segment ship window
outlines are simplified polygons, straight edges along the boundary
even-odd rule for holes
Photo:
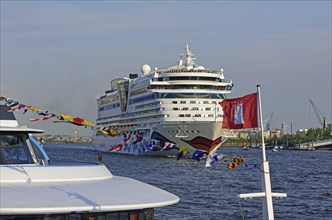
[[[173,108],[173,110],[179,110],[179,108]]]
[[[205,109],[208,111],[210,111],[212,109],[209,107]]]
[[[181,109],[183,110],[188,110],[189,108],[188,107],[184,107],[184,108]]]
[[[177,101],[172,101],[173,104],[177,104]]]
[[[212,114],[208,114],[208,117],[214,117],[214,115]]]
[[[191,117],[191,115],[190,114],[186,114],[185,117]]]
[[[195,101],[190,101],[190,104],[195,104],[197,102]]]
[[[33,162],[30,151],[29,150],[26,141],[26,136],[22,134],[18,134],[20,135],[1,135],[0,138],[0,155],[2,164],[32,164]]]
[[[36,143],[33,142],[35,141],[37,140],[32,141],[34,140],[32,139],[34,138],[30,137],[31,140],[30,143],[32,146],[34,152],[37,159],[38,162],[39,160],[39,163],[44,164],[45,164],[49,161],[46,161],[46,159],[42,151],[36,144]]]
[[[180,101],[180,104],[186,104],[186,101]]]
[[[128,213],[126,212],[120,212],[119,214],[119,218],[117,219],[122,220],[128,220]]]

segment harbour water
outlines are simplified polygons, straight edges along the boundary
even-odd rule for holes
[[[209,168],[205,168],[205,161],[197,161],[190,159],[182,159],[178,161],[174,158],[158,158],[152,157],[119,155],[108,153],[103,153],[103,161],[113,174],[137,179],[161,188],[179,196],[181,201],[175,205],[155,209],[155,219],[164,220],[185,220],[198,219],[215,220],[224,219],[228,220],[239,219],[262,219],[261,201],[257,198],[245,200],[237,198],[238,194],[245,193],[260,192],[260,171],[259,166],[261,158],[261,149],[253,149],[245,152],[240,148],[221,148],[220,152],[230,157],[237,156],[243,156],[246,162],[234,169],[227,169],[223,162],[218,163]],[[270,165],[272,192],[282,192],[287,193],[288,197],[281,199],[273,199],[275,219],[299,219],[332,220],[332,151],[283,151],[275,152],[267,151],[267,159]],[[83,162],[95,162],[97,158],[97,152],[91,145],[57,144],[46,143],[44,147],[48,153],[52,161],[59,160],[71,160]],[[256,170],[254,165],[258,165]]]

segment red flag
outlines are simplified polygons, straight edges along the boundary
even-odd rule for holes
[[[141,136],[137,135],[134,136],[136,136],[136,140],[132,142],[134,143],[132,144],[136,144],[140,142],[143,138]]]
[[[165,142],[165,144],[163,148],[162,147],[161,151],[168,151],[172,149],[175,145],[175,144],[167,142]]]
[[[120,151],[122,149],[123,145],[121,144],[119,144],[113,147],[108,150],[109,152],[116,151]]]
[[[239,98],[226,99],[219,103],[222,107],[224,113],[223,118],[222,128],[229,129],[235,129],[254,128],[258,127],[257,106],[257,93],[253,93]]]
[[[131,135],[129,134],[123,134],[124,138],[124,143],[127,144],[127,143],[130,139]]]

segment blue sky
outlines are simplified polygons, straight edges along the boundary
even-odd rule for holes
[[[300,128],[319,127],[318,121],[309,105],[310,98],[331,123],[331,104],[332,88],[331,65],[331,1],[149,1],[1,1],[1,95],[12,98],[26,104],[34,105],[55,112],[82,117],[95,123],[96,115],[96,96],[101,95],[109,88],[111,79],[140,71],[141,66],[146,62],[153,67],[166,67],[175,64],[184,49],[184,44],[189,43],[197,59],[197,64],[214,69],[224,69],[227,80],[232,80],[235,84],[233,92],[229,97],[238,97],[255,91],[257,83],[262,85],[263,113],[266,119],[274,112],[272,128],[280,128],[284,121],[289,127],[292,122],[293,131]],[[32,124],[27,121],[31,116],[18,114],[22,123],[58,134],[72,133],[78,128],[71,125],[61,125],[48,122]],[[91,134],[89,129],[79,128],[80,134]]]

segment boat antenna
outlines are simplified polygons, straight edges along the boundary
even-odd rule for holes
[[[146,51],[145,53],[145,62],[147,65],[148,61],[148,55]]]

